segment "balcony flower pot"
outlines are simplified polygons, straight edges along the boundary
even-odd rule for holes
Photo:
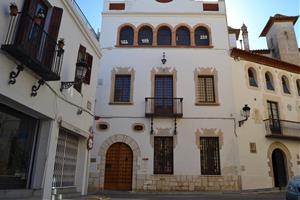
[[[11,3],[10,6],[10,16],[17,16],[18,12],[18,8],[16,4],[17,3]]]
[[[42,13],[39,13],[35,16],[34,16],[33,20],[35,24],[40,25],[41,25],[42,21],[45,17],[46,16]]]
[[[60,49],[64,49],[63,48],[65,44],[64,39],[62,38],[60,38],[58,42],[58,46]]]

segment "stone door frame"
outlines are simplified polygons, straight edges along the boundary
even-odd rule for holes
[[[105,140],[102,144],[99,150],[100,162],[100,189],[104,190],[105,171],[106,157],[106,153],[110,146],[116,143],[123,143],[128,145],[131,149],[133,153],[133,157],[132,174],[132,190],[136,190],[137,186],[137,179],[138,161],[138,157],[142,156],[141,155],[141,152],[139,147],[137,143],[134,139],[129,136],[120,134],[116,135],[114,135]]]

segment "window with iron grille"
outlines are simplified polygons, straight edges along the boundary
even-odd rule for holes
[[[198,76],[199,86],[198,101],[201,103],[215,103],[216,101],[215,95],[214,80],[214,76]]]
[[[201,167],[201,174],[204,175],[221,175],[220,164],[220,160],[219,141],[219,137],[200,137],[200,147]]]
[[[154,174],[173,174],[173,137],[154,137]]]
[[[114,99],[114,102],[130,102],[130,97],[131,79],[131,75],[116,75],[115,78]]]

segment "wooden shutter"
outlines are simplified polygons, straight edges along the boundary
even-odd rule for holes
[[[54,7],[53,6],[51,18],[48,31],[49,36],[56,41],[58,36],[61,23],[62,16],[63,12],[63,10],[62,8]]]
[[[86,74],[85,78],[83,82],[89,85],[90,83],[92,69],[93,57],[93,56],[88,53],[86,53],[86,58],[88,69],[87,73]]]
[[[23,12],[24,12],[30,15],[30,16],[34,16],[36,9],[37,3],[38,5],[39,0],[25,0],[23,8]]]

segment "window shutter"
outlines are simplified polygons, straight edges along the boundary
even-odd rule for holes
[[[38,5],[38,0],[25,0],[23,8],[23,12],[24,12],[30,15],[30,16],[34,16],[36,9],[37,3]]]
[[[88,53],[86,53],[86,58],[87,62],[88,70],[85,77],[84,82],[85,83],[89,85],[90,83],[92,69],[93,57],[93,56]]]
[[[57,39],[59,32],[61,21],[63,12],[63,8],[53,7],[52,12],[50,23],[48,31],[48,33],[52,39],[55,39],[53,40],[57,41]]]

